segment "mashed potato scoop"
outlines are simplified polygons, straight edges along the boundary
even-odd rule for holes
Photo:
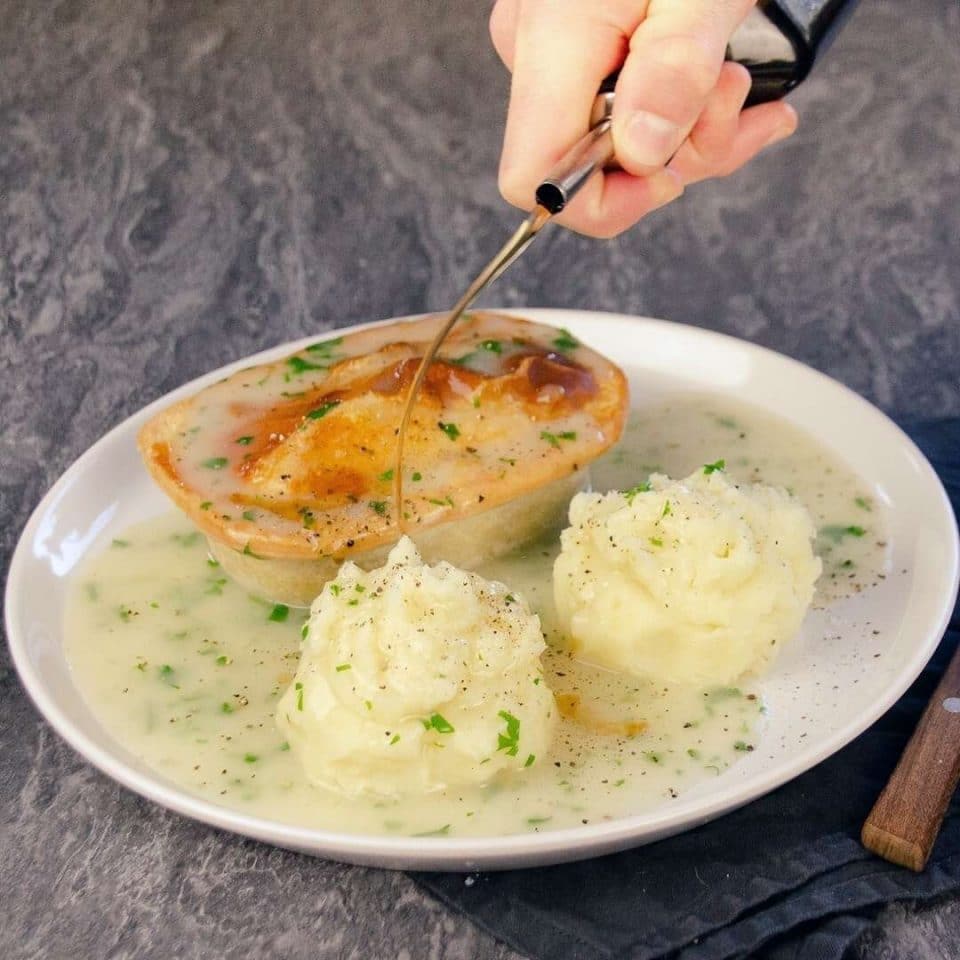
[[[727,685],[749,671],[760,672],[787,639],[797,632],[811,600],[822,563],[813,554],[814,526],[805,508],[782,489],[761,485],[735,484],[726,477],[719,460],[676,482],[655,473],[647,483],[626,492],[577,494],[570,504],[570,526],[562,533],[562,550],[554,569],[555,599],[560,621],[579,657],[612,669],[668,683]]]
[[[315,601],[304,635],[301,660],[294,680],[278,704],[276,720],[313,784],[350,795],[398,796],[487,783],[505,775],[520,774],[542,761],[549,747],[556,718],[555,698],[543,679],[540,660],[544,645],[540,622],[522,597],[500,584],[442,562],[432,567],[423,562],[413,542],[405,536],[391,552],[385,565],[369,572],[348,561]]]

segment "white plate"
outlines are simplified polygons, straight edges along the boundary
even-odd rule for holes
[[[651,812],[573,829],[489,838],[406,838],[350,835],[295,827],[237,813],[198,798],[158,776],[119,746],[94,718],[74,686],[63,651],[62,634],[67,577],[84,555],[131,523],[170,509],[143,469],[134,442],[137,429],[160,408],[246,365],[278,358],[305,344],[286,344],[200,378],[152,404],[110,432],[68,469],[31,516],[13,557],[6,593],[7,631],[13,658],[26,689],[49,722],[71,745],[105,773],[144,796],[197,820],[279,845],[345,861],[399,868],[464,870],[517,867],[566,861],[615,851],[666,837],[729,811],[795,777],[844,746],[891,706],[923,668],[945,629],[957,590],[958,546],[956,524],[943,488],[922,454],[894,424],[855,393],[800,364],[756,346],[721,335],[661,321],[575,311],[524,310],[522,317],[566,327],[592,346],[616,359],[630,376],[634,399],[681,389],[730,395],[768,409],[815,435],[852,467],[879,500],[889,505],[891,574],[880,586],[835,605],[784,654],[761,685],[771,716],[761,747],[716,779]],[[842,633],[842,644],[827,638]]]

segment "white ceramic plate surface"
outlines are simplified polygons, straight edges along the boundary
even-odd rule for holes
[[[199,798],[164,779],[118,745],[94,717],[75,688],[63,650],[63,627],[68,578],[79,561],[131,524],[171,509],[142,466],[134,443],[138,428],[161,408],[251,363],[277,359],[317,338],[284,345],[213,372],[163,397],[111,431],[71,466],[41,502],[27,524],[12,560],[6,593],[7,633],[14,661],[26,690],[55,730],[92,763],[125,786],[177,812],[227,830],[324,857],[394,868],[465,870],[521,867],[580,859],[650,842],[698,825],[770,791],[837,751],[870,725],[902,694],[930,658],[947,624],[957,590],[958,540],[955,519],[938,478],[916,447],[891,421],[853,392],[805,366],[764,349],[725,336],[662,321],[580,311],[524,310],[517,315],[570,329],[578,338],[618,361],[630,377],[633,405],[658,400],[676,391],[724,394],[769,410],[808,431],[845,461],[889,510],[890,576],[875,588],[809,615],[801,635],[786,649],[759,687],[769,708],[769,723],[758,749],[717,778],[652,811],[573,829],[485,838],[407,838],[354,835],[300,828],[238,813]]]

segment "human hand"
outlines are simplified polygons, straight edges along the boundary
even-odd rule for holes
[[[536,186],[570,146],[587,132],[592,104],[602,80],[619,67],[611,126],[618,168],[591,178],[557,219],[579,233],[610,238],[629,228],[646,214],[679,196],[687,184],[732,173],[769,145],[792,134],[797,125],[796,112],[782,101],[741,110],[750,88],[750,75],[742,65],[723,62],[728,40],[756,0],[497,0],[489,23],[494,46],[513,76],[499,178],[501,192],[508,201],[524,209],[532,208]]]

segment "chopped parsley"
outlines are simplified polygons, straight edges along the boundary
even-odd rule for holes
[[[130,542],[126,540],[118,538],[114,538],[112,541],[111,546],[118,548],[125,548],[130,546]]]
[[[262,557],[254,553],[250,546],[249,541],[244,547],[241,554],[257,559],[263,559]]]
[[[381,516],[385,516],[387,512],[387,503],[384,501],[369,501],[368,504],[374,512]]]
[[[665,502],[661,515],[661,517],[666,517],[672,513],[672,509],[669,500]]]
[[[250,764],[257,762],[259,758],[258,755],[251,753],[246,753],[244,756],[244,762]]]
[[[412,834],[413,837],[431,837],[444,836],[448,835],[451,824],[446,824],[438,829]]]
[[[457,439],[460,435],[460,431],[456,424],[452,423],[445,423],[441,421],[438,421],[438,426],[448,437],[452,441]]]
[[[242,513],[242,519],[249,521],[256,521],[256,515],[255,511],[251,510],[247,510]]]
[[[306,414],[306,418],[312,420],[318,420],[325,416],[341,402],[337,400],[323,402],[319,407],[310,411]]]
[[[351,670],[352,666],[350,663],[343,663],[336,665],[335,669],[338,673],[346,671]]]
[[[754,750],[754,746],[745,742],[746,741],[739,740],[734,743],[734,749],[741,752],[751,752]]]
[[[226,655],[221,655],[216,658],[215,663],[219,666],[226,666],[232,664],[232,658]]]
[[[395,745],[400,739],[400,734],[394,734],[394,735],[389,742],[389,746]]]
[[[330,583],[330,592],[335,596],[339,596],[341,589],[340,585],[336,583]]]
[[[493,339],[489,339],[482,342],[481,347],[485,350],[497,354],[502,354],[502,345],[500,341]]]
[[[706,476],[717,472],[721,472],[725,470],[725,459],[719,459],[713,463],[705,464],[703,467],[703,472]]]
[[[847,526],[839,525],[831,525],[819,529],[819,535],[835,544],[840,543],[845,537],[850,536],[861,538],[866,534],[866,529],[858,525],[851,525]]]
[[[273,608],[267,619],[273,622],[281,623],[287,620],[289,613],[289,606],[282,604],[276,604]]]
[[[649,542],[654,546],[659,548],[663,546],[663,539],[655,537],[650,537]]]
[[[391,468],[381,473],[378,477],[379,482],[387,482],[393,479],[394,474],[394,470]]]
[[[306,347],[306,351],[312,353],[328,357],[334,352],[334,348],[343,343],[343,336],[334,338],[312,344]]]
[[[292,356],[286,359],[287,365],[291,368],[290,373],[298,375],[311,370],[322,370],[326,369],[326,365],[313,363],[299,356]]]
[[[254,440],[254,436],[248,435],[246,436],[242,436],[236,439],[235,442],[240,445],[246,446],[250,444]]]
[[[551,446],[559,448],[561,440],[571,441],[576,439],[577,435],[575,431],[565,431],[555,434],[549,431],[543,430],[540,434],[540,438],[548,442]]]
[[[548,822],[553,818],[550,816],[544,816],[540,817],[530,817],[526,819],[527,824],[534,826]]]
[[[200,509],[205,511],[210,509],[212,505],[212,501],[205,501],[200,504]]]
[[[229,461],[226,457],[214,457],[203,461],[201,466],[207,469],[216,470],[220,470],[227,466]]]
[[[172,666],[168,664],[164,664],[159,669],[159,677],[165,684],[179,690],[179,685],[177,682],[176,672]]]
[[[567,329],[560,328],[560,335],[552,341],[552,345],[562,352],[570,351],[578,347],[579,343]]]
[[[439,713],[433,713],[428,720],[423,720],[424,727],[428,730],[432,729],[441,734],[449,734],[455,732],[455,728]]]
[[[498,735],[498,745],[497,750],[504,750],[508,756],[517,756],[519,744],[520,723],[519,719],[505,710],[498,711],[498,716],[504,720],[506,724],[506,732]]]
[[[534,754],[529,754],[524,764],[524,769],[533,765],[536,759]]]
[[[300,682],[295,682],[295,690],[297,694],[296,701],[296,706],[298,711],[303,711],[304,697],[303,684]]]
[[[410,479],[414,482],[418,482],[422,480],[422,475],[419,471],[414,471]]]
[[[632,505],[633,500],[638,494],[648,492],[652,489],[649,481],[644,481],[625,491],[623,494],[629,505]]]
[[[433,498],[427,498],[427,502],[437,506],[448,506],[453,507],[455,504],[450,495],[443,499]]]
[[[862,496],[857,496],[854,501],[857,506],[864,510],[869,512],[872,511],[872,504],[870,500]]]
[[[230,714],[234,712],[233,706],[228,702],[222,702],[220,706],[220,712],[226,714]]]

